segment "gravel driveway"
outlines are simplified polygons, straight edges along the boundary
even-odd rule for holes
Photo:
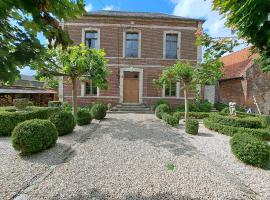
[[[74,200],[81,199],[85,200],[92,199],[144,199],[148,200],[161,199],[264,199],[264,197],[257,194],[253,187],[247,184],[220,163],[212,156],[207,155],[207,151],[199,146],[203,146],[203,142],[200,143],[200,137],[208,138],[204,132],[199,136],[187,136],[182,129],[177,129],[169,127],[159,120],[154,115],[148,114],[109,114],[106,120],[102,121],[96,129],[89,129],[87,134],[83,134],[83,137],[72,145],[72,154],[68,154],[69,158],[62,164],[54,164],[55,167],[48,170],[43,179],[35,183],[29,184],[18,193],[15,200],[62,199]],[[61,138],[60,142],[67,144],[66,140]],[[213,154],[213,151],[208,154]]]

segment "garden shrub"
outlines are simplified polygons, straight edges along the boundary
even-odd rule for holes
[[[157,100],[159,101],[155,102],[154,106],[154,110],[156,110],[156,109],[159,105],[164,104],[169,105],[167,106],[171,107],[169,102],[165,100]]]
[[[84,125],[90,124],[92,119],[91,115],[89,111],[89,110],[84,109],[80,109],[79,111],[78,109],[77,118],[77,124],[81,126]]]
[[[185,129],[186,133],[194,135],[197,135],[198,133],[199,126],[199,122],[196,120],[192,119],[188,119],[187,121],[186,119],[185,125]]]
[[[188,104],[190,113],[191,112],[211,112],[211,111],[213,107],[213,105],[207,101],[204,101],[200,102],[189,102]],[[180,105],[177,109],[177,111],[182,112],[186,111],[185,110],[185,106],[184,105]]]
[[[7,106],[3,107],[0,107],[0,112],[16,112],[16,107],[14,106]]]
[[[63,102],[59,101],[49,101],[48,103],[48,107],[51,107],[62,108],[63,104]]]
[[[23,110],[28,106],[29,100],[26,98],[19,98],[17,99],[13,99],[13,104],[16,108],[18,110]]]
[[[160,120],[162,118],[162,114],[165,113],[171,112],[170,111],[170,107],[166,104],[160,104],[155,110],[155,114]]]
[[[49,119],[56,127],[59,136],[62,136],[73,132],[74,128],[76,124],[75,125],[75,120],[71,112],[60,111],[52,115]]]
[[[208,118],[204,119],[204,124],[208,129],[213,130],[220,133],[225,135],[232,136],[237,133],[239,132],[242,133],[244,132],[250,134],[263,140],[270,140],[270,130],[268,129],[254,129],[239,127],[235,127],[231,126],[223,125],[219,123],[216,123],[212,121]]]
[[[180,123],[179,122],[178,118],[167,113],[163,113],[162,115],[162,119],[168,124],[172,126],[176,126]]]
[[[72,107],[71,104],[70,104],[66,102],[64,102],[63,105],[62,109],[67,112],[71,112],[72,111]]]
[[[33,119],[47,119],[54,113],[58,111],[58,109],[49,108],[33,107],[27,107],[28,110],[26,111],[14,112],[0,112],[0,136],[7,136],[11,135],[12,130],[16,127],[18,123],[28,120]]]
[[[92,107],[91,112],[92,118],[99,120],[104,119],[106,115],[107,107],[105,104],[99,103],[97,104],[96,104]]]
[[[201,119],[203,119],[209,117],[209,113],[207,112],[189,112],[188,114],[190,118]],[[185,112],[175,112],[173,115],[179,119],[177,120],[184,118],[185,114]]]
[[[237,133],[232,137],[230,141],[231,149],[234,155],[240,160],[247,164],[253,165],[259,167],[264,167],[268,164],[270,157],[270,145],[266,142],[259,139],[247,133]]]
[[[52,146],[55,144],[58,136],[58,134],[55,126],[49,120],[31,119],[33,120],[28,120],[23,122],[16,126],[12,132],[12,144],[15,149],[19,151],[23,154],[31,154],[39,152]]]
[[[228,116],[222,115],[218,113],[211,113],[209,116],[213,122],[218,123],[225,125],[237,127],[252,128],[261,128],[263,127],[260,119],[255,117],[248,117],[240,118],[236,116]]]
[[[214,104],[214,106],[218,111],[222,111],[224,108],[228,108],[230,106],[228,104],[220,102],[218,102]]]

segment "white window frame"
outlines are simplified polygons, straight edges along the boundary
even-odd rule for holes
[[[179,31],[164,31],[163,34],[163,59],[169,60],[173,60],[180,59],[181,57],[181,32]],[[168,34],[176,34],[178,35],[177,40],[178,44],[177,42],[177,57],[176,59],[166,58],[166,35]]]
[[[124,31],[123,34],[123,53],[122,57],[128,59],[136,59],[141,58],[141,30],[133,29],[128,29]],[[133,33],[138,33],[139,37],[138,38],[138,57],[126,57],[125,52],[126,54],[126,34],[130,32]]]
[[[84,96],[93,97],[99,97],[100,95],[100,90],[98,86],[97,89],[97,95],[86,95],[86,83],[87,82],[83,81],[81,83],[81,97],[86,97]]]
[[[166,86],[165,88],[165,83],[163,84],[162,93],[162,97],[165,98],[179,98],[180,96],[180,82],[177,81],[176,84],[176,96],[166,96],[165,93]]]
[[[82,28],[82,43],[85,44],[85,33],[89,31],[96,31],[98,35],[97,44],[97,49],[100,49],[100,29],[98,28],[89,27],[87,28]]]

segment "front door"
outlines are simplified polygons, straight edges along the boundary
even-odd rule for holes
[[[139,72],[124,72],[124,84],[123,88],[124,93],[123,98],[124,103],[139,103]]]

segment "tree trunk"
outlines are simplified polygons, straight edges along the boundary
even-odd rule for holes
[[[184,92],[185,106],[185,121],[187,121],[188,117],[189,108],[188,101],[188,90],[189,84],[185,82],[184,83]]]
[[[72,77],[71,79],[72,81],[72,114],[73,114],[75,119],[77,119],[77,82],[76,78],[77,79],[76,77]]]

